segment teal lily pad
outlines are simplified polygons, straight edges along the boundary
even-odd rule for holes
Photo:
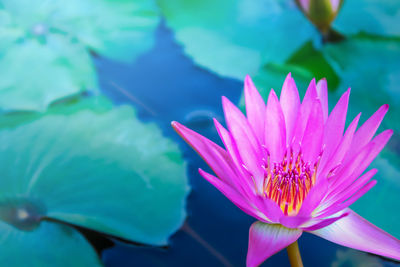
[[[100,95],[94,96],[85,96],[80,95],[72,97],[63,99],[55,102],[50,105],[46,112],[21,111],[17,111],[9,112],[0,116],[0,128],[13,128],[19,125],[24,123],[31,122],[38,119],[50,114],[57,115],[68,115],[73,114],[82,110],[90,110],[94,112],[99,114],[104,113],[110,111],[113,107],[113,105],[109,99],[104,96]]]
[[[400,29],[398,26],[400,23],[400,14],[398,11],[400,8],[400,1],[363,0],[345,0],[339,13],[334,23],[333,27],[343,33],[348,35],[351,34],[356,34],[362,32],[383,36],[400,36]]]
[[[89,102],[88,108],[75,109],[64,103],[64,108],[69,115],[59,114],[61,107],[50,108],[50,113],[45,116],[26,119],[24,125],[5,125],[0,131],[0,170],[2,174],[0,181],[0,225],[7,224],[12,225],[12,231],[27,238],[31,244],[41,242],[43,236],[49,235],[55,230],[59,236],[57,243],[69,238],[78,239],[77,234],[73,229],[67,231],[61,230],[66,228],[45,220],[54,220],[91,229],[109,235],[136,242],[154,245],[166,245],[170,235],[180,227],[185,217],[185,199],[189,190],[183,161],[177,145],[163,136],[158,128],[153,124],[146,124],[139,121],[131,107],[123,106],[106,111],[107,105],[106,100],[104,109],[90,110],[95,104]],[[70,254],[61,247],[55,250],[53,246],[38,245],[36,255],[42,263],[46,261],[46,253],[60,253],[55,260]],[[14,218],[23,218],[29,221],[24,224],[18,224]],[[4,236],[10,228],[0,227],[0,235]],[[81,254],[93,252],[82,248]],[[16,113],[8,116],[18,117],[22,114]]]
[[[0,253],[0,266],[31,266],[35,267],[48,266],[58,266],[62,267],[75,266],[79,267],[90,266],[103,266],[99,258],[94,250],[81,234],[71,227],[54,223],[44,221],[38,228],[33,231],[21,231],[8,224],[0,222],[0,231],[2,237],[0,241],[2,249],[2,253]]]
[[[57,99],[76,94],[86,90],[97,90],[96,74],[91,61],[90,57],[84,47],[71,41],[66,43],[62,37],[56,36],[49,36],[45,44],[42,44],[36,40],[30,40],[20,43],[15,43],[2,52],[0,52],[0,71],[2,74],[2,79],[0,79],[0,109],[4,111],[21,110],[35,110],[44,111],[50,103]]]
[[[20,0],[0,0],[0,71],[3,76],[0,82],[0,110],[6,111],[21,110],[29,110],[44,111],[50,103],[58,99],[87,91],[96,92],[98,87],[96,74],[90,53],[91,52],[113,59],[129,62],[150,48],[154,41],[154,31],[159,21],[158,10],[155,2],[146,0],[134,1],[120,0],[114,1],[108,0],[72,1]]]
[[[336,101],[339,97],[347,88],[351,87],[351,105],[350,112],[354,117],[358,112],[363,111],[366,116],[370,115],[382,105],[386,103],[390,105],[389,111],[385,119],[382,124],[384,128],[392,128],[398,133],[400,130],[400,79],[400,41],[388,39],[381,39],[365,36],[356,36],[342,42],[325,46],[321,51],[326,59],[340,78],[340,82],[339,89],[334,97],[330,98]]]
[[[242,80],[246,74],[255,74],[260,67],[271,62],[282,64],[295,51],[311,38],[317,36],[316,31],[298,9],[294,1],[288,0],[258,0],[254,1],[236,0],[223,0],[219,1],[203,0],[158,0],[162,12],[166,19],[168,26],[173,29],[177,40],[182,44],[186,53],[199,65],[224,76],[236,78]]]

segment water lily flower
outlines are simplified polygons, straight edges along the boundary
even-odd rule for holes
[[[305,15],[322,33],[326,33],[329,31],[331,23],[333,22],[337,15],[343,3],[343,0],[296,0],[297,4],[301,10]]]
[[[171,122],[174,129],[194,148],[213,170],[216,176],[199,169],[200,174],[243,211],[258,220],[250,226],[247,266],[251,267],[259,265],[269,257],[295,242],[306,231],[341,245],[395,259],[400,260],[400,241],[367,221],[354,212],[349,207],[376,184],[376,180],[371,180],[376,173],[377,169],[365,170],[386,144],[392,135],[393,130],[386,130],[374,137],[379,126],[388,109],[388,105],[383,105],[356,131],[361,114],[355,117],[345,131],[345,125],[350,89],[343,94],[329,115],[328,108],[328,98],[327,83],[324,78],[317,83],[312,79],[302,102],[293,78],[289,74],[284,82],[280,97],[271,89],[266,105],[249,77],[245,79],[244,91],[247,117],[233,104],[226,97],[222,98],[224,112],[228,130],[214,119],[215,125],[225,149],[206,138],[176,122]]]

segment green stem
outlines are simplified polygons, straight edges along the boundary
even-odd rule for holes
[[[303,265],[299,249],[298,243],[296,240],[295,242],[288,246],[287,249],[289,260],[292,267],[303,267]]]

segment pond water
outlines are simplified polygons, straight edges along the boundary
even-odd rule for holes
[[[181,122],[218,143],[218,138],[210,118],[215,117],[222,121],[221,95],[225,96],[235,103],[239,101],[242,90],[242,81],[224,78],[194,65],[190,58],[184,55],[183,48],[177,44],[171,31],[162,22],[156,33],[156,43],[153,49],[143,55],[131,65],[113,62],[103,59],[96,59],[96,64],[99,74],[101,87],[104,93],[117,104],[130,104],[136,107],[140,120],[157,122],[165,135],[178,142],[188,163],[187,170],[191,186],[191,192],[187,200],[187,218],[183,228],[170,238],[170,245],[166,248],[156,248],[125,243],[117,240],[111,247],[109,242],[92,234],[88,235],[102,251],[101,256],[106,266],[244,266],[247,252],[248,230],[254,219],[242,212],[196,172],[199,167],[208,169],[201,159],[173,130],[169,124],[173,120]],[[339,246],[309,234],[303,234],[299,241],[300,248],[305,266],[398,266],[394,263],[376,256]],[[266,261],[262,266],[289,266],[286,251],[282,251]]]

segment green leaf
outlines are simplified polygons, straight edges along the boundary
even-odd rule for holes
[[[146,244],[163,245],[167,244],[168,237],[180,227],[185,217],[185,199],[189,189],[185,173],[185,166],[177,145],[162,136],[161,131],[153,124],[145,124],[139,121],[131,107],[123,106],[112,110],[96,112],[88,110],[75,111],[69,106],[70,115],[48,115],[18,127],[0,130],[0,153],[1,157],[0,202],[14,200],[24,196],[29,203],[40,202],[46,211],[43,216],[92,229],[103,233]]]
[[[25,31],[25,35],[34,38],[55,34],[74,38],[98,53],[117,60],[131,61],[137,56],[151,47],[153,43],[154,31],[159,22],[158,9],[154,1],[150,0],[91,0],[81,1],[77,0],[61,1],[31,0],[1,0],[0,4],[11,16],[15,27],[20,28]]]
[[[77,94],[83,91],[97,91],[97,77],[90,54],[91,51],[116,60],[131,61],[152,46],[154,37],[154,31],[159,21],[157,8],[155,2],[147,0],[130,1],[126,0],[91,0],[85,1],[73,0],[64,2],[60,1],[32,0],[0,0],[0,71],[3,77],[0,82],[0,110],[10,111],[17,110],[29,110],[44,111],[50,103],[58,99]]]
[[[196,63],[221,75],[236,78],[242,80],[246,74],[255,74],[261,66],[270,62],[281,64],[306,41],[313,37],[316,33],[315,29],[305,18],[297,8],[294,1],[288,0],[257,0],[253,1],[239,0],[223,0],[219,1],[203,0],[158,0],[162,12],[166,18],[168,25],[174,30],[177,40],[183,44],[186,53],[191,56]]]
[[[333,27],[343,33],[348,34],[355,34],[362,32],[384,36],[394,36],[392,35],[400,36],[400,29],[398,26],[400,23],[400,14],[398,11],[400,8],[400,1],[365,0],[345,0],[336,20],[335,19]]]
[[[339,89],[331,100],[336,101],[339,97],[347,88],[351,87],[350,110],[351,117],[362,111],[366,118],[371,115],[382,105],[386,103],[390,105],[390,109],[382,125],[385,128],[390,128],[395,129],[397,133],[400,131],[400,82],[399,78],[400,70],[400,41],[392,40],[383,40],[367,37],[354,37],[340,43],[327,45],[321,50],[324,56],[341,79]]]
[[[63,267],[74,266],[78,267],[91,266],[103,266],[96,253],[89,243],[74,229],[70,227],[49,222],[42,222],[39,228],[34,231],[21,231],[16,229],[12,226],[0,221],[0,236],[1,234],[0,244],[2,251],[0,254],[0,266],[30,266],[34,267],[49,266],[58,266]]]
[[[85,49],[79,44],[67,41],[66,39],[58,36],[49,36],[45,44],[42,44],[36,40],[31,40],[20,43],[14,43],[0,53],[0,71],[2,75],[0,82],[0,108],[5,111],[16,110],[39,110],[44,111],[50,103],[57,99],[76,94],[85,90],[96,90],[97,86],[96,75],[90,58]]]
[[[51,114],[68,115],[73,114],[82,110],[89,110],[93,111],[97,113],[103,113],[111,110],[113,106],[111,102],[104,96],[99,95],[97,96],[77,96],[63,99],[52,104],[50,106],[46,112],[18,111],[11,112],[4,114],[0,117],[0,128],[13,128],[21,124],[33,121],[38,119],[46,115]]]
[[[312,75],[314,79],[314,76],[318,80],[323,79],[321,78],[326,78],[329,85],[329,90],[333,91],[338,88],[339,82],[339,78],[332,67],[329,64],[324,57],[321,52],[317,51],[313,46],[312,42],[307,42],[306,44],[293,54],[287,62],[289,64],[298,65],[299,67],[307,69]]]
[[[158,8],[154,0],[88,0],[84,1],[76,0],[70,0],[67,2],[58,2],[56,8],[60,9],[58,16],[54,18],[54,26],[61,30],[65,31],[72,34],[81,42],[97,53],[110,58],[121,61],[130,62],[138,56],[152,47],[154,40],[154,31],[159,22]]]

